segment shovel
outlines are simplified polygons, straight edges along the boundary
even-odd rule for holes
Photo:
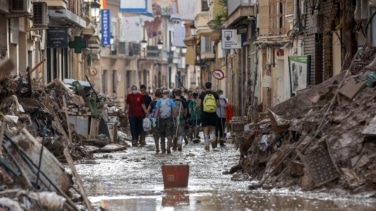
[[[197,122],[197,116],[196,116],[194,129],[193,134],[194,132],[194,138],[192,140],[193,143],[199,143],[200,142],[200,138],[195,135],[198,133],[197,129],[198,131]]]

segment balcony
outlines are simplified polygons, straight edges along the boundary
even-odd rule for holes
[[[51,10],[50,5],[48,5],[49,7],[48,14],[50,17],[50,19],[57,23],[61,25],[72,25],[76,26],[80,28],[85,28],[86,26],[86,21],[84,20],[80,17],[73,13],[69,10],[64,8],[62,9],[52,9]]]
[[[69,6],[67,6],[68,0],[40,0],[40,2],[46,2],[50,10],[51,9],[65,9]]]
[[[255,7],[257,2],[256,0],[230,0],[232,1],[228,1],[228,15],[227,19],[224,24],[226,28],[227,27],[237,22],[243,18],[249,16],[254,16],[256,15],[255,11]]]

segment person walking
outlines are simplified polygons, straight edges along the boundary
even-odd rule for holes
[[[175,102],[170,98],[169,94],[169,90],[165,89],[167,90],[163,90],[163,97],[157,101],[155,114],[155,118],[158,119],[159,126],[158,126],[160,134],[161,140],[161,144],[162,154],[165,147],[165,141],[164,141],[167,137],[167,147],[166,151],[169,155],[171,152],[173,134],[174,122],[174,117],[176,117],[177,116],[175,108],[176,106]]]
[[[197,113],[200,107],[202,110],[202,128],[204,133],[205,149],[206,151],[210,151],[210,147],[209,144],[215,141],[216,137],[215,133],[217,118],[216,110],[219,105],[219,98],[217,94],[217,93],[212,91],[212,86],[211,82],[206,82],[204,86],[204,90],[199,96],[196,107],[195,106],[195,110]]]
[[[137,87],[138,86],[132,85],[131,88],[131,93],[129,93],[126,97],[125,106],[124,111],[128,113],[128,117],[131,131],[132,141],[132,146],[138,146],[138,141],[143,129],[142,123],[144,118],[145,114],[148,115],[144,101],[144,98],[142,94],[138,92]]]
[[[190,113],[189,123],[190,121],[189,128],[189,134],[188,136],[191,142],[194,139],[195,142],[199,142],[199,126],[201,123],[201,116],[202,112],[201,108],[197,111],[199,112],[195,112],[195,108],[197,104],[198,96],[199,96],[197,92],[193,92],[192,94],[192,98],[188,105],[189,115]]]
[[[174,94],[174,101],[176,105],[175,109],[177,115],[175,119],[175,125],[174,132],[176,133],[174,138],[173,149],[175,151],[177,147],[178,151],[182,151],[182,145],[183,139],[185,135],[185,120],[187,116],[187,106],[186,101],[182,96],[182,90],[180,89],[175,89]]]
[[[225,131],[226,115],[226,108],[227,102],[224,96],[223,95],[223,91],[221,90],[217,90],[217,93],[219,97],[219,105],[217,108],[216,113],[218,117],[217,121],[216,130],[216,140],[214,143],[214,148],[217,147],[218,142],[219,142],[221,147],[225,146],[224,142],[225,142],[226,135]]]
[[[190,119],[190,111],[188,106],[189,104],[192,100],[192,91],[190,91],[186,89],[184,89],[184,99],[186,100],[187,110],[187,114],[185,120],[185,134],[184,138],[185,144],[188,144],[190,139],[192,139],[191,135],[193,135],[189,132],[191,132],[190,128],[193,125]]]
[[[140,91],[143,96],[144,100],[145,107],[148,108],[149,106],[152,101],[151,97],[148,94],[146,90],[146,86],[144,85],[140,85]],[[141,146],[145,146],[146,144],[146,139],[145,141],[147,133],[145,132],[143,128],[142,129],[142,133],[141,131],[140,139],[139,141]],[[145,113],[144,114],[144,118],[147,117]]]
[[[150,113],[149,118],[151,119],[152,123],[152,132],[155,144],[156,150],[156,154],[158,154],[162,149],[162,154],[164,154],[166,150],[165,148],[165,144],[162,145],[162,140],[159,142],[160,136],[159,127],[159,120],[155,118],[156,105],[158,101],[162,96],[162,92],[161,89],[157,89],[154,94],[155,97],[154,98],[147,109],[147,111]],[[160,148],[159,143],[161,144],[161,146]],[[163,143],[165,142],[163,139]]]

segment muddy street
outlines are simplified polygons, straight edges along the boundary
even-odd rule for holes
[[[174,152],[170,155],[162,154],[155,154],[153,139],[148,137],[146,147],[129,148],[123,151],[112,153],[94,153],[94,160],[82,160],[75,164],[85,186],[89,199],[95,207],[111,211],[124,210],[205,210],[373,210],[376,205],[376,200],[360,196],[338,197],[334,194],[327,194],[316,192],[302,192],[298,190],[278,189],[265,190],[261,189],[253,190],[247,190],[251,179],[242,174],[225,174],[229,169],[237,164],[239,160],[239,153],[231,143],[227,143],[225,147],[219,147],[209,152],[205,152],[203,143],[185,145],[182,152]],[[164,188],[163,177],[161,167],[162,163],[169,164],[189,164],[190,168],[188,186],[187,188]]]

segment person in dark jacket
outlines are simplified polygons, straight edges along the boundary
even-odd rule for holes
[[[148,108],[150,104],[152,101],[151,97],[148,94],[146,90],[146,86],[145,85],[141,85],[140,87],[140,91],[143,96],[144,103],[146,108]],[[140,139],[139,141],[141,146],[147,145],[146,144],[146,143],[145,139],[147,134],[146,133],[143,129],[142,127],[142,133],[141,131]],[[146,117],[144,112],[144,118],[147,117],[147,115]]]

